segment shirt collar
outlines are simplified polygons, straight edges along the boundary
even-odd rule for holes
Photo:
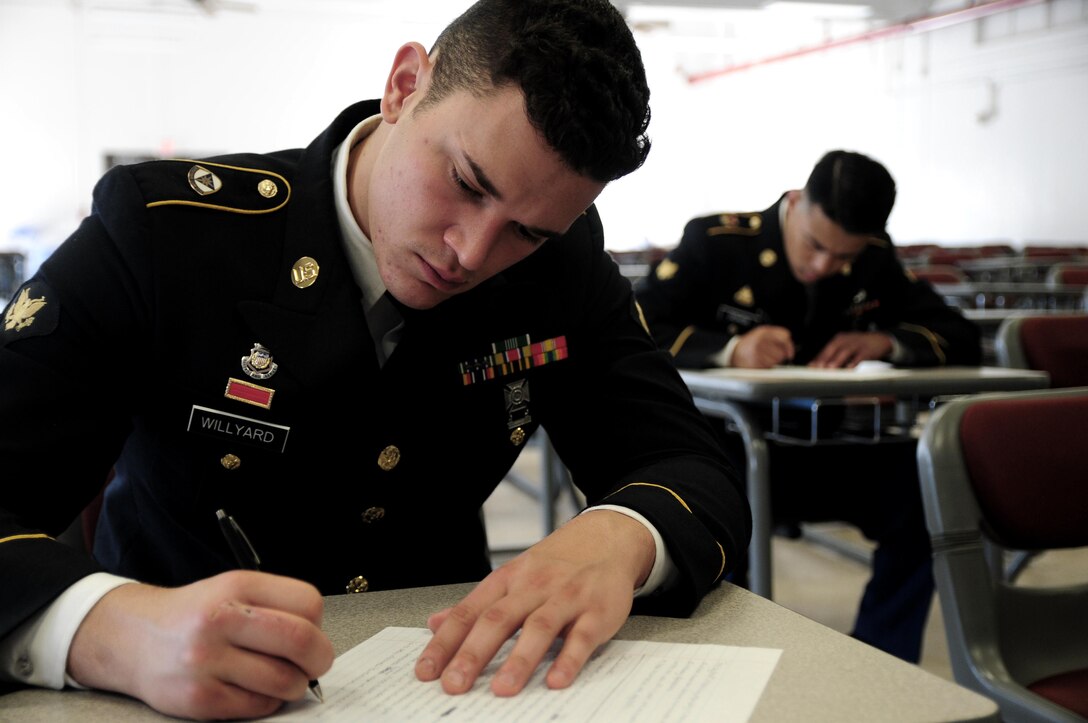
[[[376,114],[357,124],[333,153],[332,157],[335,206],[339,225],[345,244],[345,250],[352,273],[363,294],[365,310],[367,314],[385,292],[386,288],[380,276],[372,244],[355,219],[349,204],[347,172],[351,149],[369,135],[381,123],[381,116]]]

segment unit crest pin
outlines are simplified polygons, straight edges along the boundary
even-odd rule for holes
[[[261,344],[255,343],[251,349],[249,355],[241,358],[241,366],[246,375],[254,379],[265,380],[273,376],[278,368],[278,364],[272,361],[271,352]]]

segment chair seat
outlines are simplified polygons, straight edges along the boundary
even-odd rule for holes
[[[1088,719],[1088,668],[1047,677],[1027,686],[1031,691],[1058,705],[1062,706]]]

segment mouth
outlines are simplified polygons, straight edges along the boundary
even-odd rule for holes
[[[440,291],[448,293],[454,293],[464,288],[467,283],[467,279],[457,275],[444,273],[418,255],[424,281]]]

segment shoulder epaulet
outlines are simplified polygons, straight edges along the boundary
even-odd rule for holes
[[[707,231],[708,236],[732,234],[747,235],[757,235],[762,227],[762,215],[756,211],[750,213],[724,213],[719,215],[718,220],[719,225],[710,227]]]
[[[261,214],[275,211],[287,204],[291,194],[291,187],[286,178],[270,170],[183,159],[172,159],[144,164],[132,168],[144,192],[148,208],[180,205],[214,209],[241,214]]]

